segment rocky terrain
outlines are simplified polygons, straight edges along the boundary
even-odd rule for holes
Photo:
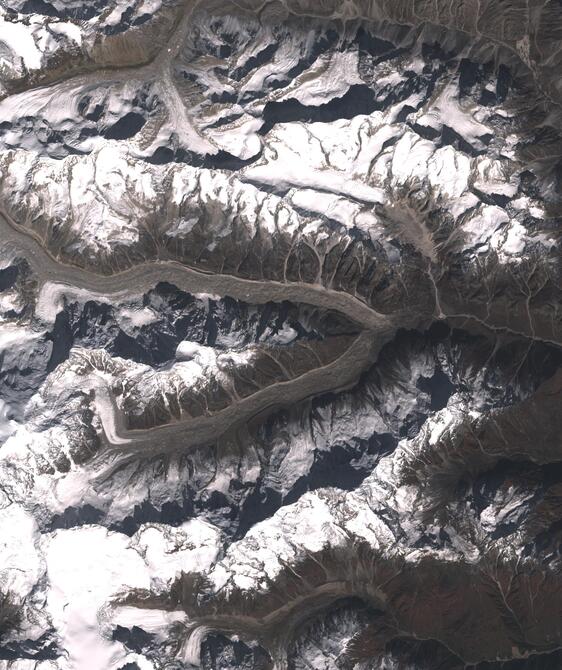
[[[529,1],[321,0],[0,0],[0,670],[556,670],[562,666],[562,139],[562,3]]]

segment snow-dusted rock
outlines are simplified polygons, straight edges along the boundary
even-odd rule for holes
[[[305,670],[558,668],[561,664],[560,499],[561,296],[560,233],[560,10],[557,3],[443,2],[292,0],[217,2],[166,0],[0,0],[0,670]]]

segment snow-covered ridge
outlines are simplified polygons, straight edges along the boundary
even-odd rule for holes
[[[468,1],[459,7],[438,2],[299,0],[212,2],[168,0],[0,0],[0,670],[303,670],[432,669],[560,667],[560,422],[562,315],[560,307],[560,15],[555,2],[531,9],[524,2]]]
[[[557,292],[556,238],[547,214],[553,200],[552,176],[538,166],[529,184],[528,137],[521,130],[521,113],[531,127],[540,120],[523,109],[530,84],[516,72],[471,60],[463,41],[449,46],[450,53],[428,46],[439,34],[424,29],[420,34],[380,26],[382,37],[372,38],[364,25],[339,34],[324,22],[276,24],[226,11],[213,16],[200,7],[187,22],[195,29],[178,35],[168,56],[153,66],[120,77],[119,70],[101,78],[75,77],[61,84],[8,97],[0,106],[6,117],[5,152],[0,156],[5,213],[24,229],[31,228],[54,254],[65,261],[113,272],[147,259],[170,257],[207,272],[222,269],[247,278],[314,282],[358,295],[379,311],[388,312],[393,304],[416,304],[424,313],[469,314],[492,325],[556,341],[559,322],[543,292]],[[458,302],[460,272],[472,275],[471,283],[481,282],[481,275],[495,274],[511,295],[495,316],[488,306],[488,290],[475,294],[468,309]],[[361,277],[339,264],[334,276],[333,257],[343,248],[351,249]],[[521,293],[508,287],[511,271],[522,272],[528,287]],[[525,304],[529,294],[543,302],[536,316],[530,318]],[[384,278],[365,271],[365,258],[373,259]],[[545,277],[532,273],[539,257]],[[61,92],[70,105],[60,108]],[[435,274],[426,261],[443,269]]]

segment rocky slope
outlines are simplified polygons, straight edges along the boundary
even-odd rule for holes
[[[170,670],[183,668],[267,670],[523,670],[560,668],[562,647],[560,558],[562,482],[561,167],[560,3],[345,1],[199,2],[195,0],[0,0],[0,670]]]

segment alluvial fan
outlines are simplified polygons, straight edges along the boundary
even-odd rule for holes
[[[0,0],[0,670],[559,670],[562,664],[562,3],[489,0],[344,0]]]

